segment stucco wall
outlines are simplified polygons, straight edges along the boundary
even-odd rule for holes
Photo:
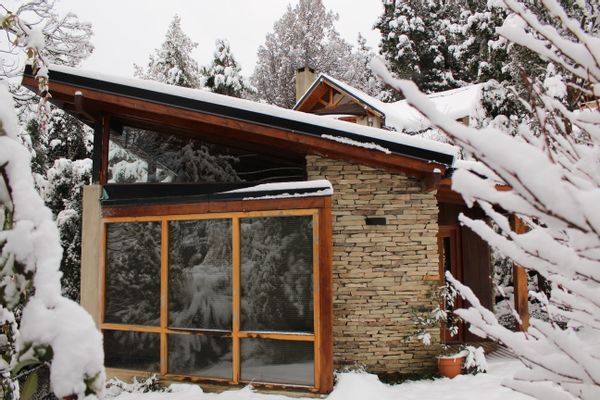
[[[334,364],[336,368],[363,366],[374,372],[388,372],[413,373],[428,370],[433,367],[435,347],[423,347],[420,343],[404,341],[404,337],[413,331],[412,311],[420,307],[430,310],[434,305],[429,293],[438,285],[437,220],[438,207],[434,192],[424,192],[420,180],[367,167],[315,156],[307,156],[308,179],[328,179],[334,187],[332,211],[333,217]],[[386,218],[387,225],[366,225],[365,216],[381,216]],[[439,340],[439,330],[432,330],[432,336]]]

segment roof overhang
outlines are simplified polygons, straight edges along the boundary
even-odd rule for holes
[[[311,123],[295,117],[295,111],[283,110],[276,113],[260,112],[229,105],[215,94],[207,97],[221,99],[216,103],[157,90],[157,85],[149,85],[150,89],[138,86],[100,79],[78,74],[73,69],[68,71],[49,69],[51,102],[90,125],[99,124],[106,115],[118,121],[143,128],[155,129],[201,139],[218,144],[245,144],[260,149],[275,151],[281,154],[314,154],[392,171],[398,171],[414,177],[426,177],[440,171],[444,173],[454,160],[454,156],[448,153],[379,138],[370,134],[364,135],[357,133],[358,125],[336,121],[334,129],[326,124]],[[36,92],[38,84],[32,75],[31,66],[27,66],[23,79],[23,85]],[[348,139],[348,143],[338,140],[330,140],[322,136]],[[378,147],[389,150],[389,155],[377,149]],[[361,147],[362,144],[369,145],[376,148]],[[365,128],[369,133],[374,128]]]

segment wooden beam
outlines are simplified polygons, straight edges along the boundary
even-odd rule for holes
[[[259,200],[246,200],[183,204],[163,204],[120,206],[102,207],[102,213],[103,217],[126,217],[131,218],[149,216],[184,215],[197,214],[224,213],[269,210],[283,210],[317,208],[321,208],[328,197],[307,197],[305,198],[271,199]]]
[[[95,123],[97,119],[93,116],[87,112],[84,106],[84,97],[82,92],[78,91],[74,93],[74,101],[75,111],[80,115],[86,120]]]
[[[109,153],[110,127],[110,116],[104,114],[102,117],[101,148],[100,160],[99,177],[99,183],[103,185],[107,184],[108,180],[108,173],[109,161],[108,157]]]
[[[527,271],[521,266],[513,262],[513,275],[514,297],[514,305],[518,315],[521,320],[518,327],[520,331],[527,331],[529,324],[528,297],[528,278]],[[522,234],[527,231],[527,227],[519,217],[513,215],[512,221],[514,231],[518,234]]]
[[[438,189],[440,185],[442,175],[441,170],[437,169],[432,171],[434,172],[431,174],[426,175],[425,179],[424,180],[424,191],[429,192],[433,191]]]

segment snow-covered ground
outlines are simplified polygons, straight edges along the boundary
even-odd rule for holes
[[[519,361],[502,359],[489,361],[489,372],[476,375],[464,375],[451,379],[443,379],[416,381],[395,385],[388,385],[380,382],[376,375],[357,372],[342,373],[338,375],[335,390],[325,399],[330,400],[459,400],[531,400],[532,398],[501,386],[502,380],[506,377],[512,375],[520,365]],[[246,387],[240,390],[230,390],[219,394],[213,393],[204,393],[199,386],[182,384],[171,385],[172,393],[122,393],[113,400],[203,400],[207,399],[216,400],[287,400],[293,398],[280,395],[258,393],[250,387]]]

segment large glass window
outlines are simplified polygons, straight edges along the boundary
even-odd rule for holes
[[[107,179],[109,183],[129,184],[134,183],[206,183],[265,182],[303,180],[305,176],[304,157],[291,157],[287,154],[283,156],[276,154],[264,154],[249,150],[232,148],[207,142],[197,138],[161,133],[150,130],[126,126],[110,132]]]
[[[105,226],[104,302],[102,327],[105,335],[106,360],[109,367],[158,372],[171,377],[188,376],[237,382],[253,382],[309,386],[315,386],[315,290],[317,253],[313,234],[317,210],[300,210],[289,216],[279,211],[191,217],[159,217],[146,221],[107,220]]]

